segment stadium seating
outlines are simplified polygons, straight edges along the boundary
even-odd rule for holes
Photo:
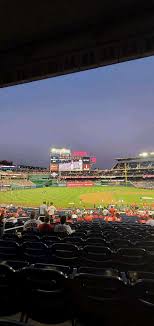
[[[68,283],[66,282],[67,278],[63,273],[57,270],[42,268],[28,268],[24,269],[21,275],[23,279],[23,296],[24,298],[23,309],[27,317],[26,319],[31,318],[36,321],[49,324],[63,322],[67,320],[72,318],[72,311]]]
[[[130,240],[120,239],[115,239],[111,241],[110,246],[115,250],[119,248],[126,248],[133,247],[133,245]]]
[[[8,316],[14,314],[15,314],[21,311],[21,304],[20,306],[21,300],[20,281],[17,276],[15,272],[12,268],[7,265],[3,264],[0,264],[0,316]]]
[[[64,237],[64,242],[68,243],[72,243],[80,247],[83,247],[85,242],[83,239],[78,236],[75,237],[74,235],[74,237],[70,236],[69,236],[65,238]]]
[[[85,325],[97,325],[139,326],[147,324],[151,326],[154,322],[154,266],[153,257],[154,241],[148,239],[153,235],[152,227],[148,226],[123,223],[109,223],[104,225],[100,219],[94,223],[78,223],[78,227],[76,232],[64,238],[54,234],[50,236],[32,233],[25,233],[19,238],[15,235],[4,236],[0,241],[0,297],[1,301],[0,310],[0,316],[8,315],[19,312],[23,315],[34,320],[45,323],[53,323],[62,322],[68,319],[78,320]],[[24,301],[20,298],[21,294],[21,289],[24,294]],[[99,236],[95,236],[97,228]],[[57,313],[60,309],[61,314]]]
[[[0,326],[25,326],[25,324],[24,323],[13,320],[8,320],[0,319]],[[28,323],[27,326],[29,326]]]
[[[18,243],[14,241],[8,240],[0,240],[0,260],[17,259],[20,257],[20,247]]]
[[[79,261],[80,251],[78,247],[76,245],[68,243],[56,243],[51,246],[50,251],[51,256],[50,258],[52,262],[58,264],[67,265],[73,267],[78,266]]]
[[[20,242],[20,239],[17,234],[7,232],[5,233],[4,233],[2,238],[5,240],[10,240],[14,241],[18,243]]]
[[[120,277],[112,276],[98,275],[82,273],[75,276],[75,285],[73,289],[73,295],[75,307],[75,316],[80,320],[88,325],[98,325],[102,324],[109,325],[122,325],[127,324],[125,320],[125,314],[127,310],[128,300],[128,288]]]
[[[66,275],[68,276],[71,275],[71,268],[69,266],[61,265],[49,264],[37,263],[33,265],[32,264],[33,268],[46,269],[50,269],[57,270],[62,272]]]
[[[39,235],[33,234],[32,232],[30,233],[25,233],[22,238],[23,243],[25,241],[37,241],[37,243],[40,239]]]
[[[86,245],[96,245],[107,246],[107,243],[105,239],[98,237],[100,236],[96,237],[97,236],[93,237],[89,237],[89,234],[87,239],[86,237],[85,244]]]

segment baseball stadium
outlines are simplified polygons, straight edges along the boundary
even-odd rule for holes
[[[95,166],[97,160],[96,157],[87,152],[75,151],[64,148],[51,148],[50,155],[50,164],[48,169],[29,166],[19,166],[12,164],[14,162],[0,161],[0,204],[14,205],[26,207],[39,207],[43,201],[49,202],[53,201],[57,208],[61,209],[68,208],[82,208],[103,207],[107,205],[115,205],[119,207],[126,207],[130,205],[142,208],[150,208],[154,207],[154,152],[149,153],[145,152],[135,157],[117,158],[112,168],[108,170],[96,169]]]
[[[154,1],[125,0],[43,1],[0,0],[0,86],[1,90],[0,103],[0,326],[150,326],[154,326],[154,150],[153,146],[154,124],[154,73]]]

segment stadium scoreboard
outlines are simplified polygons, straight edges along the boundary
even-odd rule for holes
[[[92,166],[92,165],[96,163],[96,159],[95,157],[91,157],[88,152],[84,151],[72,151],[71,153],[71,150],[66,148],[51,148],[50,153],[50,173],[57,172],[55,173],[64,172],[79,171],[77,172],[84,171],[90,171]]]

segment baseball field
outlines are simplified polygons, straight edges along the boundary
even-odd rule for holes
[[[52,202],[58,208],[81,207],[86,207],[103,206],[109,204],[125,205],[136,204],[141,207],[145,206],[154,207],[154,190],[150,190],[140,189],[128,187],[108,187],[110,186],[99,187],[94,187],[69,188],[57,187],[30,189],[20,190],[16,190],[4,192],[0,192],[0,204],[14,204],[20,206],[25,206],[36,207],[40,205],[43,201]]]

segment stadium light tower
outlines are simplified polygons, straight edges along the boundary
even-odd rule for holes
[[[125,175],[125,181],[126,187],[128,182],[127,169],[127,164],[126,163],[124,164],[125,170],[124,169]]]
[[[142,152],[144,153],[140,153],[139,156],[142,157],[147,157],[148,155],[148,153],[146,152]]]

